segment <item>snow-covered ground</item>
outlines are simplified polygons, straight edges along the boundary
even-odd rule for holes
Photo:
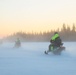
[[[0,46],[0,75],[76,75],[76,42],[64,42],[64,46],[66,47],[66,51],[64,52],[60,55],[54,55],[50,53],[51,54],[46,55],[45,56],[44,51],[48,49],[49,42],[38,43],[32,42],[30,43],[22,43],[22,44],[21,48],[17,49],[15,49],[13,48],[14,44],[15,43],[4,43],[1,45]]]

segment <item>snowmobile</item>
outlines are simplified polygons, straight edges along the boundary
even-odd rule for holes
[[[17,43],[16,41],[14,48],[18,48],[21,47],[21,43]]]
[[[3,43],[0,39],[0,45],[4,44]]]
[[[19,39],[18,38],[15,42],[15,44],[14,48],[18,48],[21,47],[21,43]]]
[[[60,47],[53,47],[53,45],[50,45],[50,46],[49,50],[43,52],[46,54],[48,54],[50,52],[56,55],[61,55],[61,52],[65,50],[65,48],[62,44]]]

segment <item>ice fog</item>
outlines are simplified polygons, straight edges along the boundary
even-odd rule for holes
[[[33,42],[21,43],[21,47],[19,48],[14,48],[14,43],[10,43],[6,42],[8,43],[4,43],[0,45],[0,75],[76,75],[76,42],[64,42],[64,46],[66,47],[66,50],[61,53],[63,54],[59,55],[54,55],[51,53],[50,53],[47,55],[44,54],[44,51],[48,49],[48,45],[51,43],[47,42]]]

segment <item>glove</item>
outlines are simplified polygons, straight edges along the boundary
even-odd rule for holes
[[[52,40],[49,41],[52,43],[54,43],[54,41]]]

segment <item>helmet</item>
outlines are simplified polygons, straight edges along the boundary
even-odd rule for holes
[[[53,33],[56,34],[58,34],[58,32]]]

